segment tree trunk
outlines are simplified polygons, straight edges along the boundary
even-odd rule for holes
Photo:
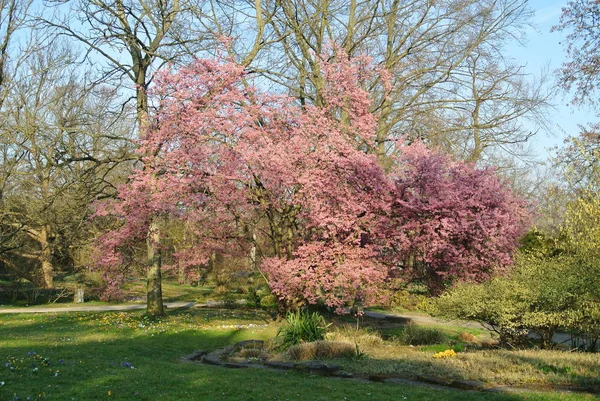
[[[148,228],[147,239],[147,309],[146,313],[150,316],[161,316],[165,314],[162,296],[162,280],[161,276],[162,258],[160,247],[160,243],[161,237],[160,228],[156,220],[153,220]],[[146,91],[146,76],[148,65],[144,63],[140,54],[133,52],[132,56],[134,63],[133,67],[136,78],[136,97],[137,103],[136,107],[137,119],[139,126],[139,132],[141,138],[145,137],[149,124],[148,107],[148,95]]]
[[[54,270],[52,262],[52,251],[50,246],[49,235],[49,229],[45,226],[41,228],[39,242],[40,242],[41,250],[39,255],[39,259],[41,266],[42,276],[43,280],[43,284],[45,288],[54,288],[53,275],[54,277]]]
[[[165,314],[162,296],[161,269],[162,260],[161,259],[161,251],[159,247],[160,237],[160,229],[158,223],[153,219],[148,231],[147,242],[148,268],[147,273],[147,314],[151,316],[161,316]]]

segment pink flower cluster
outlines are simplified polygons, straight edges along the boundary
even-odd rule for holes
[[[117,201],[100,205],[97,215],[110,215],[122,224],[102,237],[100,265],[109,270],[120,265],[122,246],[144,239],[153,220],[181,221],[198,240],[194,247],[172,255],[188,265],[202,263],[213,252],[228,253],[247,252],[257,235],[263,247],[262,271],[268,276],[272,290],[283,300],[326,304],[340,312],[375,301],[380,287],[398,266],[408,273],[416,266],[437,284],[442,280],[485,278],[493,269],[509,263],[511,252],[526,225],[525,207],[490,169],[478,169],[451,159],[420,144],[398,147],[395,168],[390,174],[380,167],[375,156],[366,152],[375,136],[376,118],[369,110],[369,94],[357,85],[357,77],[373,78],[377,73],[365,59],[351,60],[339,54],[331,62],[321,61],[327,84],[323,90],[324,106],[301,106],[289,97],[262,92],[248,84],[249,78],[242,67],[227,59],[199,60],[183,68],[159,74],[152,95],[162,100],[150,128],[139,145],[144,166],[134,171],[128,184],[120,188]],[[410,259],[420,263],[405,263]]]

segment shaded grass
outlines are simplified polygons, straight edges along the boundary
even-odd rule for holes
[[[543,400],[590,400],[594,397],[576,394],[490,394],[444,390],[326,378],[290,372],[276,372],[260,370],[236,370],[181,362],[179,358],[199,349],[210,350],[246,339],[266,339],[274,336],[278,326],[265,323],[265,314],[250,311],[208,310],[173,311],[164,319],[151,320],[143,318],[142,312],[80,313],[0,316],[0,382],[6,383],[0,387],[0,401],[17,399],[78,400],[322,400],[404,400],[486,400],[496,401]],[[449,375],[454,368],[448,367]]]

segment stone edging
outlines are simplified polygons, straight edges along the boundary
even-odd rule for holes
[[[360,381],[405,384],[435,388],[450,388],[469,391],[512,393],[517,392],[539,392],[545,389],[530,387],[488,386],[483,382],[472,380],[446,380],[436,377],[418,376],[410,378],[392,375],[362,375],[342,370],[340,366],[324,363],[317,361],[299,362],[258,361],[236,362],[226,361],[224,357],[229,354],[236,348],[254,344],[263,345],[263,340],[247,340],[211,352],[203,351],[197,351],[180,359],[184,362],[201,363],[231,368],[249,368],[268,369],[280,371],[294,371],[303,372],[325,376],[358,380]],[[599,394],[600,390],[593,388],[574,388],[557,386],[552,388],[551,391],[572,392],[583,392],[595,394]]]
[[[359,380],[363,381],[391,383],[443,388],[449,387],[463,390],[480,391],[495,391],[495,388],[486,387],[483,382],[473,381],[463,381],[459,380],[447,381],[438,378],[430,377],[420,377],[408,379],[404,377],[387,375],[374,375],[368,376],[356,374],[342,370],[340,366],[324,363],[318,361],[300,362],[257,361],[239,362],[226,361],[225,356],[231,353],[235,348],[255,343],[263,344],[260,340],[252,340],[242,342],[210,352],[204,351],[197,351],[180,359],[184,362],[201,363],[231,368],[256,368],[269,369],[281,371],[296,371],[317,374],[324,376]]]

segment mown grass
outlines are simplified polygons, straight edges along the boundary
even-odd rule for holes
[[[278,325],[270,322],[264,312],[208,309],[170,311],[168,318],[157,320],[144,319],[142,312],[84,313],[64,313],[13,315],[0,315],[0,384],[0,401],[36,399],[61,400],[308,400],[480,400],[503,401],[536,400],[592,400],[592,396],[577,394],[558,394],[542,393],[496,394],[442,390],[393,384],[369,383],[300,374],[248,369],[238,370],[182,362],[181,357],[199,349],[209,350],[250,338],[265,339],[275,336]],[[455,368],[448,367],[449,374]],[[372,355],[382,360],[382,356]]]

